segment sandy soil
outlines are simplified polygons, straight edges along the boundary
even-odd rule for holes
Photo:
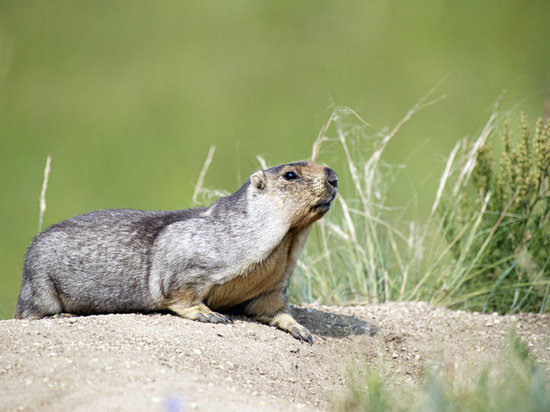
[[[330,408],[331,400],[345,392],[349,370],[367,365],[390,365],[397,379],[417,383],[429,362],[439,362],[455,369],[457,373],[473,373],[491,361],[496,362],[507,344],[510,328],[514,325],[540,362],[550,366],[550,315],[529,314],[509,316],[487,315],[448,310],[421,303],[392,303],[388,304],[338,307],[313,306],[293,309],[296,317],[314,333],[315,343],[311,345],[299,342],[284,332],[243,318],[236,318],[233,325],[202,324],[163,314],[133,314],[44,319],[35,321],[0,320],[0,410],[64,410],[179,411],[188,410],[211,411],[238,411],[325,410]]]

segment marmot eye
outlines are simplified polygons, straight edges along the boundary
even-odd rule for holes
[[[298,177],[296,173],[292,172],[288,172],[283,175],[283,177],[287,180],[294,180]]]

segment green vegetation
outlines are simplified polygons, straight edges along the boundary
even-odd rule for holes
[[[397,382],[390,368],[383,372],[365,366],[363,374],[353,373],[349,392],[345,398],[336,403],[334,409],[338,411],[392,411],[473,412],[513,412],[517,411],[534,412],[550,410],[550,382],[542,367],[536,363],[523,342],[512,335],[509,353],[504,354],[497,365],[487,366],[480,374],[460,377],[453,376],[449,368],[431,368],[420,385],[410,385]]]
[[[462,309],[508,313],[520,311],[548,312],[550,296],[550,206],[549,195],[550,133],[548,124],[538,120],[534,133],[530,133],[525,116],[521,117],[520,131],[521,139],[516,139],[502,116],[493,113],[477,139],[460,141],[453,149],[442,174],[429,217],[424,224],[404,221],[406,207],[391,207],[387,195],[393,189],[392,180],[402,168],[391,167],[382,161],[382,154],[388,144],[415,113],[431,103],[427,96],[412,109],[392,131],[373,136],[368,134],[369,126],[348,108],[335,109],[314,148],[314,157],[326,150],[331,158],[327,163],[332,164],[340,151],[347,167],[339,169],[343,186],[335,210],[321,220],[309,241],[298,265],[299,275],[293,279],[292,297],[297,301],[333,303],[355,300],[378,302],[397,300],[422,300]],[[498,167],[492,159],[499,124],[504,130],[504,149]],[[516,147],[512,149],[515,140],[519,140]]]
[[[478,139],[460,155],[449,162],[458,173],[452,184],[446,184],[440,207],[442,229],[456,261],[447,293],[455,299],[462,299],[464,308],[505,312],[548,310],[550,294],[550,189],[549,183],[550,159],[550,127],[540,119],[536,125],[535,132],[531,134],[525,115],[521,114],[521,139],[513,139],[508,123],[504,123],[502,138],[504,147],[498,165],[494,161],[494,150],[485,141],[485,134]],[[519,140],[515,148],[512,143]]]

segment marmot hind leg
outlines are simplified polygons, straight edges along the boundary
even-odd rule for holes
[[[14,319],[27,319],[31,320],[36,319],[40,319],[63,312],[62,306],[57,299],[52,296],[43,296],[39,298],[35,298],[34,302],[30,303],[20,297],[17,303],[15,312]]]
[[[190,290],[175,292],[170,298],[168,303],[165,306],[165,308],[186,319],[209,323],[231,323],[233,322],[231,318],[225,315],[213,311],[209,308]]]
[[[22,288],[18,299],[14,316],[15,319],[39,319],[62,312],[64,308],[60,298],[56,291],[52,281],[48,278],[40,282],[33,282],[39,284],[35,285],[28,279],[24,278]]]
[[[295,338],[303,342],[313,343],[313,338],[309,330],[295,320],[289,312],[284,295],[280,290],[276,290],[260,296],[251,301],[245,308],[245,314],[263,323],[269,324],[289,333]]]

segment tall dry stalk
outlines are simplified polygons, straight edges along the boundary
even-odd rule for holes
[[[384,135],[372,153],[365,153],[364,143],[369,125],[354,111],[346,107],[336,107],[321,130],[313,145],[311,160],[316,161],[327,142],[335,144],[345,160],[347,170],[341,172],[343,184],[338,199],[336,210],[320,221],[303,254],[299,270],[305,272],[303,288],[308,291],[307,298],[313,292],[313,298],[336,303],[351,299],[366,300],[370,302],[378,302],[404,295],[412,264],[410,259],[402,253],[397,243],[406,243],[407,237],[393,224],[385,220],[384,214],[388,209],[381,194],[387,186],[384,182],[380,159],[388,144],[417,112],[435,103],[445,96],[430,100],[436,89],[432,89],[409,110],[393,129]],[[396,284],[393,274],[397,264],[402,277],[401,284]],[[409,250],[415,247],[412,243]]]
[[[39,212],[38,233],[40,233],[42,229],[43,221],[43,217],[46,210],[46,194],[48,185],[48,181],[50,172],[51,161],[51,157],[52,156],[48,155],[44,171],[44,175],[39,204],[40,211]]]

